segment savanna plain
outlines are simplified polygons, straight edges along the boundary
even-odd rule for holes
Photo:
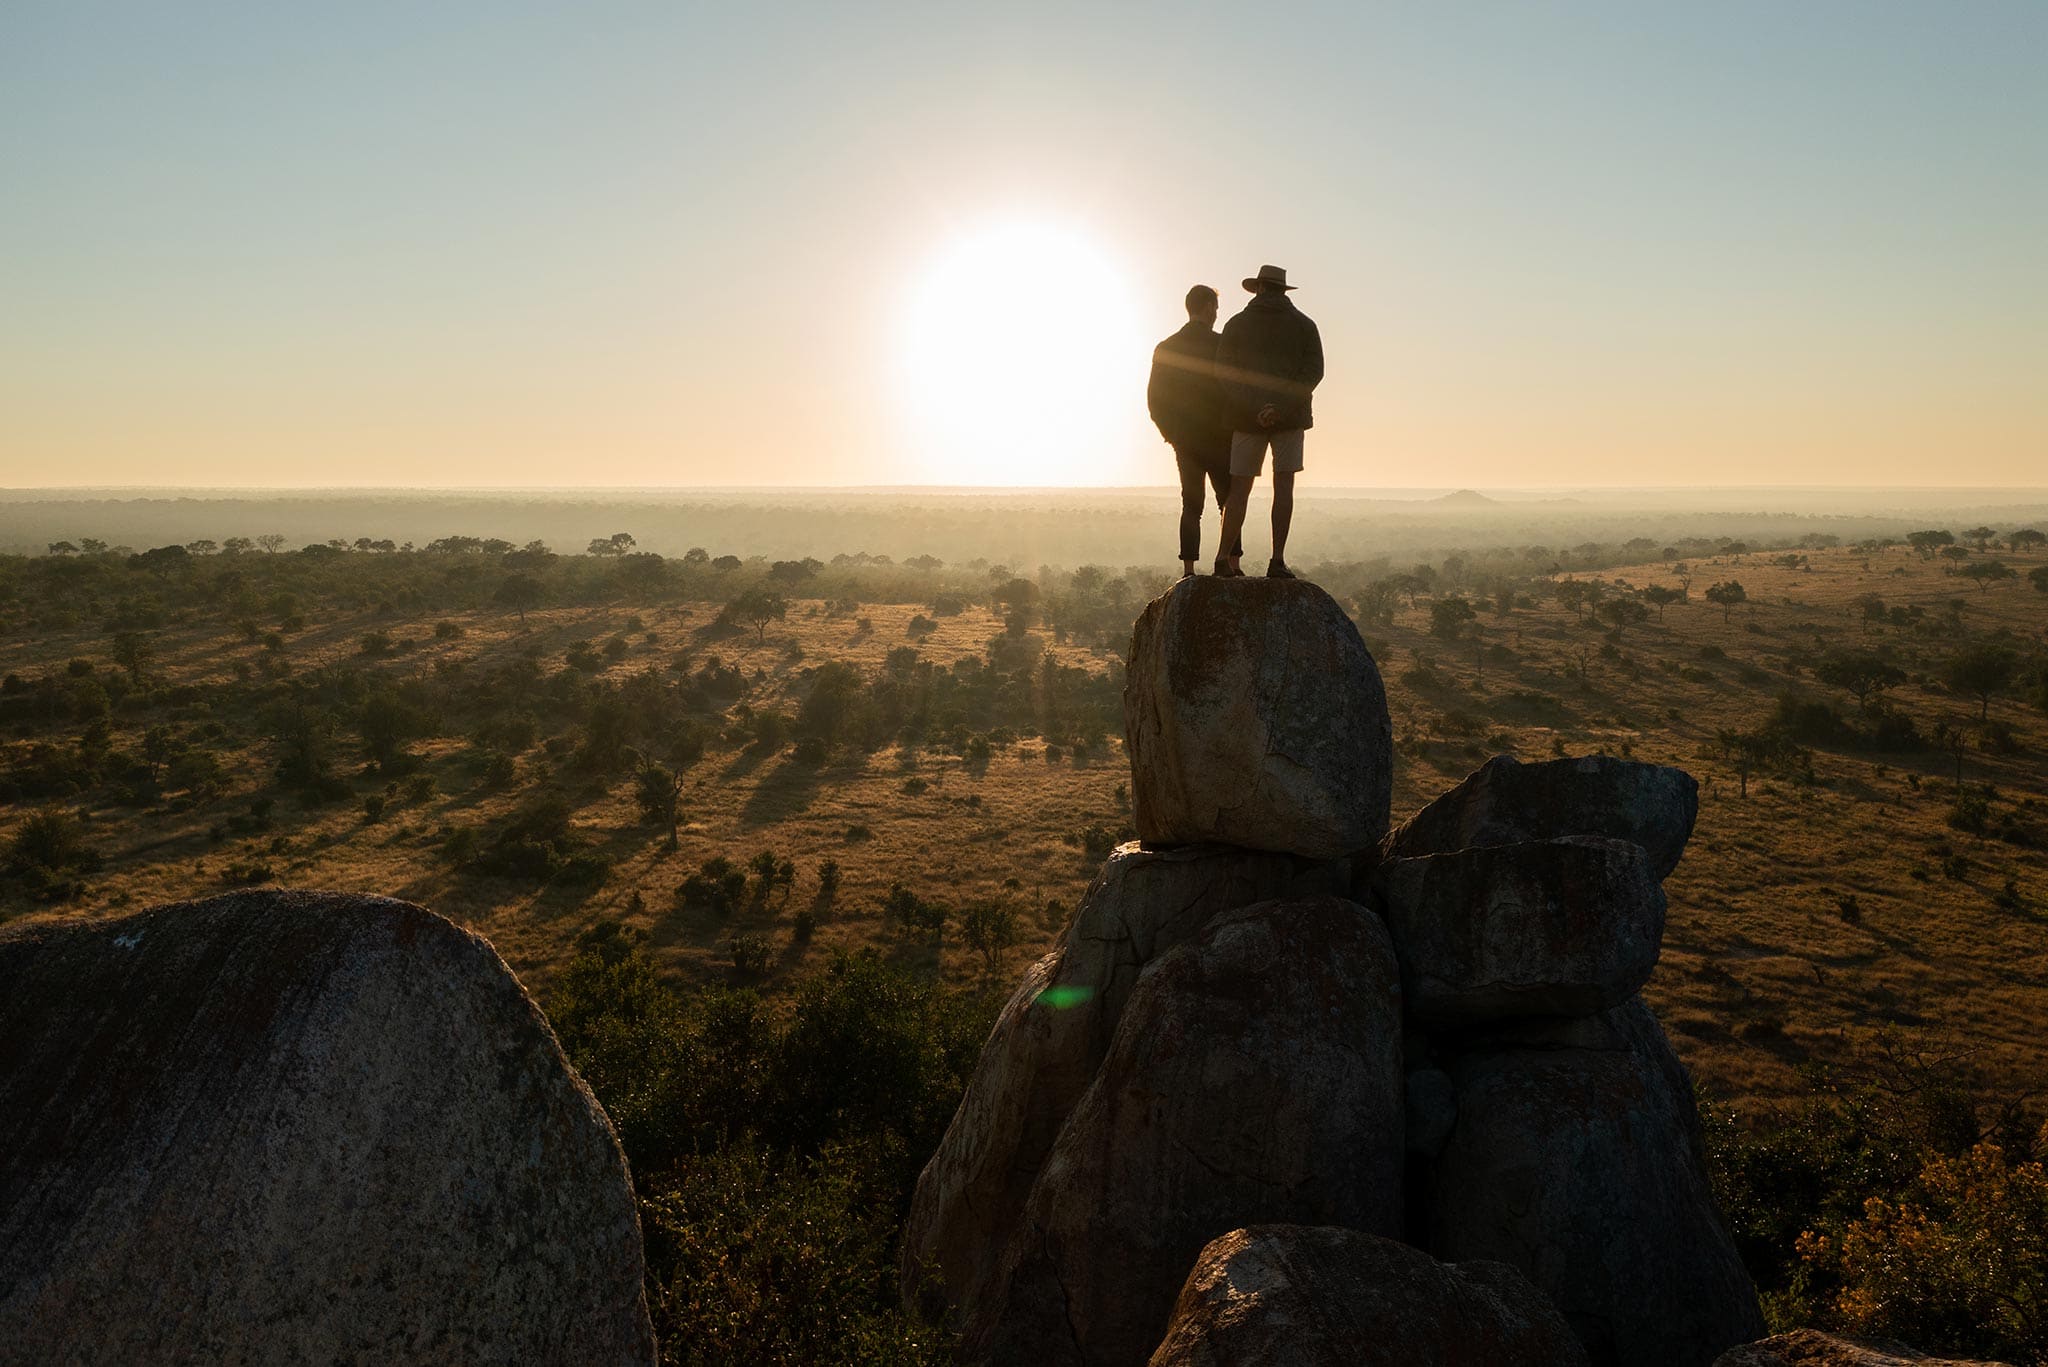
[[[893,1300],[893,1223],[999,1002],[1058,934],[1106,854],[1133,833],[1121,728],[1122,659],[1136,612],[1172,584],[1170,500],[1148,495],[927,499],[820,495],[784,500],[282,500],[13,499],[0,518],[18,553],[0,556],[0,917],[90,917],[266,882],[413,899],[488,937],[541,1003],[618,1123],[643,1189],[657,1327],[704,1343],[837,1333],[854,1360],[926,1361],[945,1337]],[[1351,613],[1386,678],[1394,726],[1396,823],[1496,753],[1531,761],[1597,752],[1683,767],[1701,782],[1698,829],[1668,887],[1670,928],[1647,995],[1702,1092],[1724,1205],[1777,1323],[1847,1323],[2019,1354],[2036,1341],[1858,1311],[1866,1199],[1926,1200],[1928,1163],[1965,1162],[1996,1140],[2009,1184],[2038,1151],[2048,1032],[2048,510],[2035,501],[1906,512],[1912,497],[1765,514],[1669,499],[1491,499],[1465,493],[1434,500],[1308,499],[1295,566]],[[829,1232],[775,1291],[739,1272],[796,1209]],[[809,1295],[827,1327],[801,1326],[781,1297]],[[1913,1314],[1977,1315],[1925,1294]]]

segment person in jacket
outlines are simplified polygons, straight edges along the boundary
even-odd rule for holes
[[[1184,577],[1193,575],[1198,558],[1205,481],[1213,487],[1220,513],[1230,492],[1231,431],[1223,416],[1224,399],[1215,371],[1217,335],[1213,329],[1220,309],[1217,291],[1205,285],[1195,285],[1184,296],[1189,323],[1155,346],[1147,394],[1148,410],[1162,436],[1174,450],[1180,481],[1179,553]],[[1243,548],[1232,542],[1229,554],[1218,559],[1235,567]]]
[[[1223,329],[1216,357],[1227,419],[1233,431],[1230,459],[1232,486],[1225,506],[1222,535],[1225,544],[1234,544],[1242,530],[1252,486],[1263,471],[1267,450],[1272,450],[1274,471],[1273,546],[1267,577],[1294,579],[1285,562],[1285,546],[1291,524],[1294,478],[1304,467],[1304,433],[1312,425],[1311,394],[1325,373],[1320,335],[1314,323],[1291,303],[1285,269],[1267,265],[1241,283],[1254,297]],[[1239,576],[1242,570],[1219,559],[1214,573]]]

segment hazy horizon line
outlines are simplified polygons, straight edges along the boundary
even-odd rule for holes
[[[263,494],[753,494],[803,493],[1005,495],[1064,493],[1101,494],[1176,491],[1175,483],[1082,485],[819,484],[548,484],[544,485],[426,484],[318,484],[296,485],[230,484],[67,484],[0,486],[0,498],[23,494],[194,493]],[[1509,485],[1439,484],[1333,484],[1298,485],[1298,497],[1327,493],[1433,496],[1470,492],[1485,495],[1552,495],[1578,492],[1667,494],[1678,493],[1897,493],[2016,494],[2048,498],[2048,485],[1900,483],[1892,484],[1813,483],[1641,484],[1599,483]]]

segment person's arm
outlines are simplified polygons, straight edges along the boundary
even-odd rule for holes
[[[1163,346],[1154,350],[1147,392],[1148,413],[1164,439],[1172,442],[1172,379]]]
[[[1306,390],[1312,391],[1320,382],[1325,372],[1324,356],[1319,331],[1313,321],[1304,317],[1307,331],[1307,354],[1305,358],[1305,372],[1302,378]]]
[[[1265,400],[1261,390],[1253,381],[1256,377],[1244,368],[1241,330],[1234,332],[1237,319],[1224,328],[1218,344],[1216,366],[1218,386],[1224,400],[1225,425],[1235,426],[1238,415],[1255,410]]]

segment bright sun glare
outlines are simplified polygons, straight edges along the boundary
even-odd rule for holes
[[[1141,417],[1149,346],[1139,335],[1128,284],[1113,261],[1081,231],[1049,221],[1018,221],[991,226],[953,242],[911,289],[903,354],[906,398],[929,479],[945,484],[1062,485],[1121,482],[1135,414]]]

